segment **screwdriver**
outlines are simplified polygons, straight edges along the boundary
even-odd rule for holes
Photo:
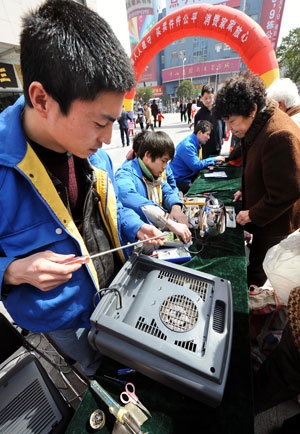
[[[119,247],[102,252],[90,256],[88,255],[79,256],[72,258],[71,258],[59,263],[68,265],[73,264],[78,264],[76,263],[83,264],[88,263],[91,259],[105,255],[109,253],[113,253],[113,252],[142,244],[151,240],[157,239],[160,238],[165,237],[169,234],[167,232],[163,232],[162,235],[155,236],[144,240],[140,240],[136,242],[127,244]]]

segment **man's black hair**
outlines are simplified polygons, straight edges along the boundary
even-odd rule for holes
[[[40,82],[48,94],[57,101],[63,114],[67,114],[71,104],[76,99],[93,101],[101,91],[114,91],[122,93],[133,88],[135,84],[134,73],[128,57],[109,25],[96,13],[84,6],[71,0],[48,0],[34,12],[28,14],[23,20],[23,29],[21,35],[21,64],[24,86],[24,94],[27,105],[32,106],[28,92],[30,84],[34,81]]]
[[[144,130],[134,136],[133,139],[133,143],[132,148],[136,156],[140,147],[140,146],[144,139],[145,135],[146,135],[151,132],[147,130]]]
[[[174,158],[175,150],[174,144],[172,140],[169,135],[162,131],[147,131],[144,133],[142,132],[137,135],[143,135],[140,141],[139,150],[138,148],[137,156],[142,159],[148,150],[151,157],[151,160],[154,161],[158,158],[162,157],[166,154],[168,154],[171,160]]]
[[[205,93],[214,93],[214,88],[212,86],[208,85],[204,85],[201,90],[201,98],[204,94]]]
[[[256,103],[258,112],[266,105],[266,89],[264,83],[259,76],[249,71],[243,71],[236,77],[234,77],[225,82],[225,84],[217,93],[212,111],[213,117],[217,119],[227,119],[233,115],[240,115],[246,117],[250,116],[254,109]]]
[[[212,131],[213,127],[212,123],[206,120],[199,120],[195,126],[194,129],[194,134],[196,134],[197,135],[200,130],[203,134],[204,133],[208,131]]]

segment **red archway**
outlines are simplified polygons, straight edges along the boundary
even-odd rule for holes
[[[137,81],[138,82],[142,73],[152,58],[166,46],[174,41],[184,37],[197,36],[202,36],[216,39],[227,44],[239,54],[250,70],[260,75],[267,87],[279,76],[279,70],[275,52],[270,41],[258,23],[244,13],[228,6],[203,4],[196,6],[188,6],[173,12],[165,17],[154,26],[144,37],[135,48],[131,56],[131,61],[134,68]],[[126,110],[132,110],[133,106],[133,100],[135,93],[135,88],[130,92],[126,93],[124,103]]]

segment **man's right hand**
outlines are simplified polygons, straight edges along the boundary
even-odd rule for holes
[[[225,161],[225,157],[223,156],[217,156],[216,158],[216,162],[220,163],[224,163]]]
[[[65,260],[73,257],[76,255],[66,255],[58,254],[48,250],[43,252],[37,253],[21,259],[18,259],[10,263],[4,274],[4,283],[10,285],[19,285],[25,283],[27,283],[43,291],[49,291],[66,282],[71,279],[72,273],[78,270],[83,264],[64,265],[59,263]]]

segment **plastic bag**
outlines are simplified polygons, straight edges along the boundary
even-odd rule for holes
[[[264,270],[272,286],[278,295],[283,301],[285,303],[287,303],[290,291],[294,288],[300,285],[300,231],[298,229],[278,244],[270,248],[267,253],[264,260],[263,265]]]

